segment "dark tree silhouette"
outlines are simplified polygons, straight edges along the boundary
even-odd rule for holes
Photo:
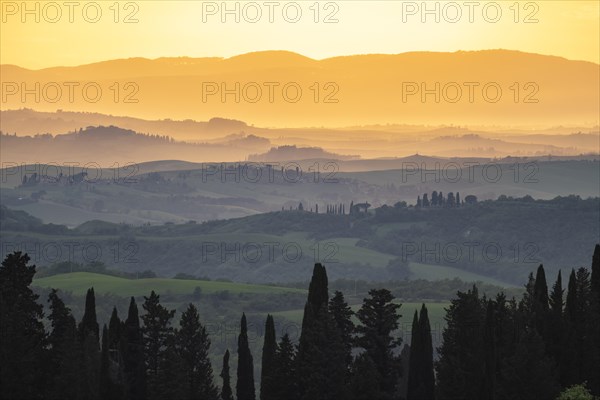
[[[237,400],[255,400],[254,371],[253,358],[249,348],[247,330],[247,323],[245,314],[243,314],[241,320],[240,334],[238,337],[238,356],[237,379],[236,392]]]
[[[234,400],[231,387],[230,380],[230,372],[229,361],[230,355],[229,350],[226,350],[223,357],[223,361],[222,370],[220,374],[222,379],[221,400]]]
[[[260,400],[276,400],[274,389],[275,358],[277,349],[276,335],[273,317],[269,314],[266,319],[263,349],[262,356],[261,381],[260,388]]]

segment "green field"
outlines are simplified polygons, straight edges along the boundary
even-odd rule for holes
[[[410,262],[409,267],[411,274],[411,279],[437,280],[458,278],[465,282],[476,282],[480,281],[501,287],[518,287],[512,284],[479,274],[443,265],[434,265]]]
[[[153,290],[159,294],[163,293],[182,294],[191,294],[197,286],[205,293],[213,293],[221,291],[228,291],[234,293],[245,293],[274,294],[289,292],[296,293],[305,293],[305,290],[264,285],[259,285],[212,281],[171,279],[163,278],[128,279],[106,275],[84,272],[76,272],[35,279],[32,284],[33,286],[55,288],[81,295],[85,294],[88,288],[93,287],[96,293],[110,293],[125,297],[147,295]]]

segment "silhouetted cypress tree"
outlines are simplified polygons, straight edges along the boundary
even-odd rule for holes
[[[173,334],[167,340],[162,356],[160,378],[158,382],[158,391],[161,396],[155,396],[161,399],[174,399],[217,400],[218,396],[216,388],[213,385],[214,391],[205,397],[197,393],[191,397],[186,380],[187,375],[185,370],[186,364],[182,356],[181,350],[177,347],[176,338]]]
[[[185,396],[184,398],[189,399],[216,400],[218,397],[218,390],[214,384],[213,379],[213,372],[209,357],[208,355],[211,343],[205,328],[201,323],[197,309],[191,302],[183,313],[180,322],[180,328],[176,335],[177,339],[177,345],[182,362],[182,368],[184,376]]]
[[[559,270],[557,278],[552,288],[552,291],[549,297],[549,301],[550,309],[551,313],[555,316],[562,316],[563,308],[564,304],[563,297],[564,291],[562,288],[562,280],[561,271]]]
[[[594,323],[595,321],[593,309],[594,304],[591,288],[590,271],[585,268],[579,268],[576,272],[576,317],[574,322],[576,339],[580,379],[593,385],[597,382],[598,378],[595,348],[596,337],[593,336],[597,331],[597,327]],[[595,392],[595,386],[591,389]]]
[[[596,244],[593,255],[592,259],[591,274],[591,291],[595,296],[596,300],[600,303],[600,244]]]
[[[345,300],[342,292],[338,291],[335,291],[334,295],[329,302],[329,311],[335,323],[344,350],[345,358],[345,367],[348,374],[349,374],[352,361],[352,356],[353,336],[355,327],[351,317],[355,314]]]
[[[85,309],[84,314],[81,321],[79,325],[79,330],[80,340],[83,341],[86,335],[93,334],[99,342],[99,325],[96,316],[95,295],[93,287],[87,290],[86,296]]]
[[[460,398],[467,400],[480,400],[483,389],[485,367],[483,349],[483,325],[485,312],[480,301],[477,288],[474,286],[472,290],[457,293],[457,298],[452,300],[445,317],[447,323],[443,333],[443,342],[439,350],[440,358],[436,365],[438,384],[439,400]]]
[[[600,245],[596,244],[592,258],[591,275],[591,292],[592,296],[591,305],[591,311],[590,324],[591,330],[590,334],[593,341],[592,362],[595,365],[600,365]],[[599,396],[600,394],[600,378],[597,373],[590,377],[589,386],[594,395]]]
[[[421,310],[420,319],[416,310],[413,319],[409,360],[407,391],[407,400],[433,400],[435,388],[433,366],[433,352],[430,325],[427,310],[423,303]]]
[[[83,397],[87,399],[94,399],[99,398],[100,372],[100,363],[99,326],[96,318],[95,299],[94,288],[89,288],[86,295],[85,309],[84,314],[78,328],[82,352],[82,369],[80,373],[82,379],[79,381],[81,385],[80,390]]]
[[[351,386],[352,400],[359,400],[387,399],[389,398],[388,394],[384,393],[379,385],[373,384],[382,380],[377,366],[367,352],[364,352],[357,356],[353,364]]]
[[[358,334],[357,344],[364,349],[368,356],[376,366],[379,378],[371,384],[377,387],[377,391],[382,393],[383,398],[393,398],[400,375],[400,361],[394,354],[395,348],[401,344],[401,338],[396,339],[391,335],[398,327],[398,321],[401,316],[398,312],[401,305],[393,303],[394,298],[388,289],[371,289],[368,297],[364,299],[362,307],[356,314],[361,324],[355,328]]]
[[[418,315],[418,311],[415,310],[413,318],[411,333],[411,339],[409,360],[409,364],[407,386],[407,400],[411,400],[416,399],[417,393],[418,379],[420,370],[419,365],[419,353],[421,349]],[[437,205],[437,192],[434,192],[436,203]]]
[[[108,400],[113,399],[110,397],[111,393],[110,364],[109,353],[108,336],[108,329],[105,323],[103,327],[101,343],[101,352],[100,365],[99,380],[100,398]]]
[[[305,306],[297,358],[297,368],[298,388],[301,399],[320,400],[345,398],[347,389],[344,383],[345,376],[344,369],[344,348],[335,323],[328,310],[328,281],[325,267],[318,262],[313,269],[313,275],[309,287],[308,299]]]
[[[543,399],[554,399],[558,393],[559,389],[558,381],[552,360],[545,353],[543,340],[535,329],[526,328],[520,335],[514,354],[504,360],[498,390],[498,398],[516,400]]]
[[[123,322],[119,319],[116,307],[113,307],[108,327],[107,345],[108,347],[110,387],[108,398],[116,400],[122,399],[124,395],[124,384],[123,367],[124,369],[121,344],[123,329]]]
[[[294,400],[298,399],[298,391],[296,381],[295,356],[295,349],[289,338],[289,335],[286,333],[279,342],[275,356],[274,386],[273,390],[274,398],[279,399]]]
[[[496,318],[496,311],[495,302],[490,299],[487,303],[486,315],[484,323],[483,340],[484,340],[483,345],[485,373],[482,392],[482,400],[493,400],[497,389],[496,384],[496,379],[498,372],[497,355]]]
[[[260,400],[276,400],[274,389],[275,356],[277,349],[276,335],[273,317],[269,314],[266,320],[265,327],[264,342],[263,346],[261,375],[260,396]]]
[[[146,312],[141,318],[144,324],[142,329],[148,389],[149,398],[161,398],[165,395],[159,390],[164,384],[165,377],[161,374],[165,371],[162,364],[164,360],[167,346],[173,335],[173,329],[169,324],[175,313],[175,310],[169,310],[160,304],[160,297],[153,290],[149,297],[144,297],[144,302],[143,307]]]
[[[532,306],[533,320],[535,327],[544,340],[546,341],[547,332],[549,328],[546,326],[549,321],[549,314],[548,316],[549,306],[548,291],[544,268],[541,264],[537,270],[533,293],[533,302]]]
[[[49,399],[74,399],[78,398],[80,366],[80,347],[78,341],[78,336],[75,319],[58,295],[56,289],[52,289],[48,299],[50,311],[49,319],[51,323],[52,330],[48,337],[48,343],[50,346],[48,357],[49,385],[44,396]]]
[[[565,375],[564,360],[565,356],[563,346],[563,341],[566,340],[565,335],[565,331],[563,319],[563,310],[564,304],[563,297],[564,291],[562,288],[562,277],[560,269],[557,278],[552,288],[549,298],[549,310],[548,325],[550,328],[548,332],[547,352],[553,359],[557,366],[561,384],[565,384]]]
[[[236,392],[237,400],[255,400],[254,372],[253,359],[249,348],[247,330],[247,323],[245,313],[243,313],[241,320],[240,334],[238,337],[238,356],[237,379]]]
[[[434,400],[435,383],[433,361],[433,349],[430,323],[426,306],[423,303],[421,310],[419,320],[422,352],[421,356],[422,380],[422,400]]]
[[[143,339],[138,314],[138,309],[134,297],[131,298],[128,315],[123,328],[122,341],[122,350],[124,369],[126,396],[127,400],[146,400],[146,369],[144,357],[144,350]]]
[[[109,323],[108,330],[108,345],[111,353],[115,351],[115,356],[110,355],[116,362],[118,357],[116,357],[117,351],[119,347],[120,340],[123,329],[123,324],[120,319],[117,311],[116,307],[113,307]]]
[[[577,291],[576,276],[575,271],[573,268],[569,277],[567,294],[566,298],[565,307],[565,315],[566,319],[570,321],[574,321],[577,317]]]
[[[230,354],[227,349],[223,357],[223,363],[222,370],[220,374],[222,379],[221,400],[234,400],[230,383],[230,371],[229,362]]]

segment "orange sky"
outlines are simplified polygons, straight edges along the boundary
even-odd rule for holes
[[[529,1],[466,2],[428,1],[426,7],[431,13],[424,12],[422,2],[392,1],[308,1],[292,2],[282,1],[269,2],[227,1],[229,14],[223,12],[222,2],[178,1],[99,1],[95,2],[81,1],[70,7],[63,2],[30,1],[24,10],[22,1],[1,1],[0,63],[17,65],[35,69],[60,65],[77,65],[110,59],[136,57],[155,58],[169,56],[230,56],[260,50],[280,49],[293,51],[317,59],[340,55],[371,53],[400,53],[410,51],[447,51],[503,48],[565,57],[600,63],[600,9],[598,1]]]

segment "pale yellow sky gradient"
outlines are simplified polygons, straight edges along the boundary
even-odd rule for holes
[[[63,2],[31,1],[26,3],[30,14],[24,13],[21,1],[1,1],[0,62],[35,69],[63,65],[77,65],[112,59],[136,57],[152,58],[185,56],[192,57],[220,56],[227,57],[258,50],[288,50],[318,59],[341,55],[373,53],[399,53],[411,51],[447,51],[493,49],[499,48],[532,52],[600,63],[600,1],[523,1],[469,2],[427,1],[429,11],[438,7],[439,13],[423,14],[423,2],[389,1],[309,1],[273,1],[271,6],[265,1],[227,1],[228,8],[234,9],[237,2],[239,22],[235,22],[236,14],[222,15],[222,2],[180,1],[120,1],[115,8],[115,1],[76,1],[72,7]],[[258,8],[263,15],[253,24]],[[123,22],[129,16],[132,23]],[[271,13],[274,22],[268,21]]]

